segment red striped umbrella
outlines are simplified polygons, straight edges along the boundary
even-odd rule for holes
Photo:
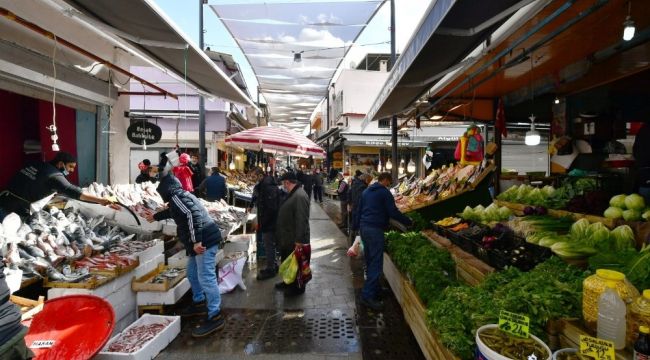
[[[228,144],[238,146],[250,150],[263,150],[266,152],[287,154],[294,156],[306,157],[311,156],[320,158],[325,157],[325,151],[316,144],[306,137],[291,130],[279,127],[258,127],[247,130],[229,136],[224,140]]]

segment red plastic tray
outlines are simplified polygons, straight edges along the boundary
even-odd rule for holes
[[[105,300],[96,296],[88,295],[72,295],[46,301],[43,310],[35,315],[25,339],[25,343],[34,353],[37,360],[61,359],[72,360],[86,360],[91,358],[101,350],[109,339],[115,324],[114,319],[115,315],[112,306]]]

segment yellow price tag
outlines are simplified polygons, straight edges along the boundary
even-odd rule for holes
[[[580,354],[589,356],[597,360],[615,360],[615,351],[613,342],[597,338],[581,335],[580,338]]]
[[[523,315],[501,310],[499,318],[498,327],[501,330],[511,335],[522,338],[529,338],[530,335],[529,330],[530,322],[529,317]]]

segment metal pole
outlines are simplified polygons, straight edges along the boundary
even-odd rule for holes
[[[205,124],[205,105],[203,96],[199,93],[199,161],[199,165],[201,170],[205,173],[205,167],[207,155],[206,143]],[[203,10],[204,0],[199,0],[199,43],[201,51],[205,50],[204,49],[204,38],[203,15]]]
[[[397,139],[397,116],[393,114],[391,121],[391,134],[392,154],[391,154],[393,166],[391,172],[394,183],[397,183],[398,175],[399,160],[397,158],[398,148]],[[395,5],[394,0],[390,0],[391,18],[391,58],[390,67],[391,71],[395,64],[396,58],[396,51],[395,28]]]
[[[257,126],[260,126],[261,109],[260,102],[260,88],[258,85],[257,90],[257,105],[260,110],[258,113],[257,118]]]

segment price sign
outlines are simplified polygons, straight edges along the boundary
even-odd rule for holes
[[[597,360],[615,360],[615,351],[613,342],[588,336],[580,335],[580,354],[590,356]]]
[[[525,338],[529,338],[529,324],[530,322],[529,317],[522,315],[502,310],[501,309],[499,318],[498,327],[501,330],[511,335],[518,337]]]

